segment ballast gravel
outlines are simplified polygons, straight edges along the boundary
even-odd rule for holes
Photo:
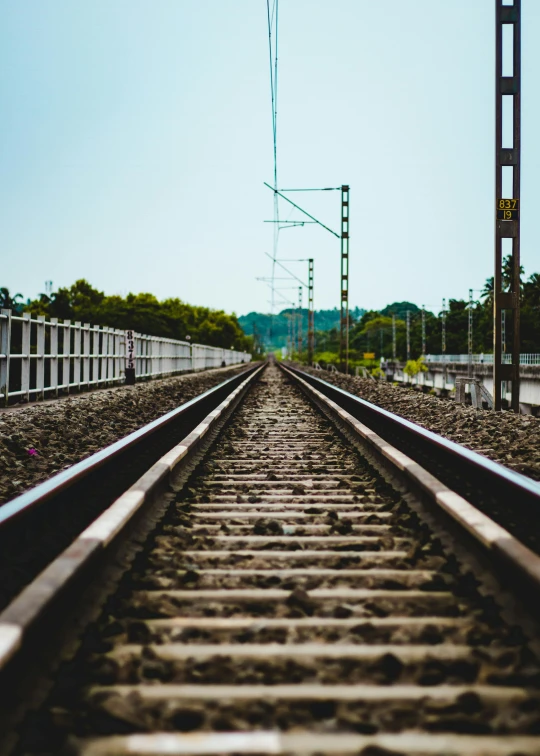
[[[312,369],[298,364],[299,368],[344,390],[430,430],[536,480],[540,480],[540,418],[526,415],[517,415],[509,411],[478,410],[471,407],[424,393],[416,389],[394,385],[390,383]]]
[[[58,401],[22,407],[0,414],[0,505],[53,475],[98,451],[245,369],[243,365],[231,368],[184,375],[100,391],[74,395]]]

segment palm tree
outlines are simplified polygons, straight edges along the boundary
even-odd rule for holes
[[[528,280],[523,286],[524,299],[526,304],[528,304],[535,309],[540,309],[540,274],[536,273],[532,273]]]
[[[9,309],[18,312],[21,307],[22,303],[17,300],[22,300],[22,294],[17,293],[11,296],[8,287],[0,287],[0,308],[5,309]]]
[[[507,291],[512,288],[513,272],[512,259],[512,255],[508,255],[503,259],[502,272],[502,287],[503,291]],[[493,306],[494,281],[494,277],[492,276],[486,279],[485,283],[480,295],[483,300],[485,306]],[[520,289],[523,290],[522,277],[524,274],[524,270],[523,266],[520,266]]]
[[[483,288],[480,295],[481,298],[484,299],[484,304],[487,306],[492,306],[494,297],[493,293],[494,291],[494,277],[492,276],[486,280]]]
[[[512,255],[508,255],[503,259],[502,274],[502,278],[503,290],[509,290],[512,288],[513,274]],[[523,286],[522,282],[522,278],[524,274],[524,267],[520,265],[520,270],[519,274],[520,280],[520,291]]]

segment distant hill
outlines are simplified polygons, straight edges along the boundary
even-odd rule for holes
[[[238,317],[238,321],[245,334],[249,336],[257,336],[263,343],[266,350],[278,349],[286,344],[290,318],[291,314],[298,314],[298,309],[288,308],[283,310],[278,314],[272,315],[265,313],[254,312]],[[334,328],[339,328],[340,312],[337,308],[332,309],[315,311],[314,323],[316,331],[329,331]],[[363,316],[365,309],[355,307],[350,310],[351,319],[355,322]],[[305,335],[307,332],[307,321],[308,313],[307,308],[302,308],[302,328]]]

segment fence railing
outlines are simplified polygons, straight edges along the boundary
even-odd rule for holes
[[[470,355],[466,354],[452,355],[444,354],[442,355],[426,355],[425,359],[426,363],[435,362],[443,362],[468,363]],[[540,354],[522,353],[520,356],[520,365],[540,365]],[[493,354],[472,354],[472,362],[479,364],[493,364]],[[503,363],[511,364],[512,358],[511,354],[503,354]]]
[[[230,349],[196,344],[84,323],[52,318],[48,320],[43,316],[32,317],[29,313],[14,315],[11,310],[1,309],[0,314],[0,395],[7,404],[8,398],[39,399],[89,387],[120,384],[126,381],[126,367],[137,380],[248,362],[252,359],[250,354]]]

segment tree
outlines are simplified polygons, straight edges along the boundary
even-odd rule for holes
[[[22,309],[22,302],[19,301],[23,298],[22,294],[18,293],[11,295],[7,287],[0,287],[0,308],[5,309],[9,309],[15,312],[15,313],[19,313]]]
[[[480,296],[484,301],[484,305],[491,307],[493,307],[494,295],[493,296],[494,288],[494,277],[492,276],[486,279],[484,286],[481,292]]]
[[[394,315],[398,318],[405,321],[407,310],[413,315],[420,312],[420,308],[415,304],[407,301],[395,302],[382,309],[380,314],[384,316],[390,316]]]
[[[512,255],[506,255],[503,260],[501,275],[502,281],[502,291],[508,291],[512,289],[513,272]],[[494,275],[486,279],[485,283],[480,295],[483,300],[485,305],[493,307],[494,295]],[[524,270],[523,266],[520,266],[520,290],[523,290],[522,278],[524,274]]]
[[[125,298],[118,295],[108,296],[81,278],[69,287],[60,289],[49,297],[43,293],[26,308],[32,313],[117,328],[122,330],[131,329],[145,334],[183,340],[189,335],[192,342],[227,348],[233,347],[240,351],[251,351],[253,337],[244,334],[235,315],[228,315],[224,311],[190,305],[174,297],[160,301],[151,293],[128,294]]]

